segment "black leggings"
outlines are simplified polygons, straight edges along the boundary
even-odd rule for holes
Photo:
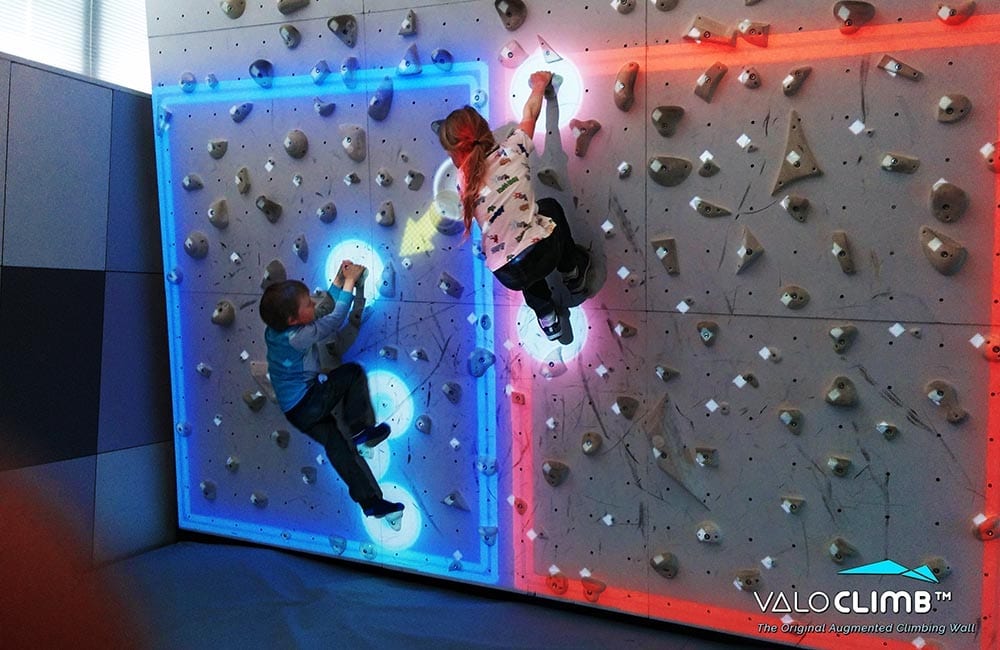
[[[579,266],[581,256],[574,241],[562,207],[557,201],[551,198],[545,198],[536,202],[538,213],[553,220],[556,226],[551,234],[523,251],[503,266],[494,271],[494,275],[500,283],[509,289],[523,292],[526,304],[540,317],[555,312],[555,305],[546,278],[554,269],[566,274]]]

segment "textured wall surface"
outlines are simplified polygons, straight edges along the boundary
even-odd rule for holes
[[[990,646],[996,639],[998,454],[992,427],[996,179],[993,156],[998,110],[992,63],[1000,33],[1000,4],[792,2],[527,2],[524,24],[508,30],[498,12],[517,2],[307,2],[212,5],[149,0],[148,7],[173,386],[181,526],[592,604],[648,616],[816,647],[908,646],[936,640],[950,647]],[[495,127],[519,119],[528,71],[549,68],[564,79],[536,134],[538,192],[566,205],[575,237],[595,254],[590,298],[577,305],[552,278],[570,332],[559,343],[545,340],[520,297],[495,284],[478,258],[479,237],[454,233],[453,174],[430,126],[457,106],[474,103]],[[401,520],[365,522],[313,442],[289,428],[260,378],[265,352],[257,303],[267,267],[321,289],[343,256],[371,267],[357,340],[345,355],[367,367],[378,411],[395,433],[368,457],[389,495],[408,504]],[[901,612],[873,613],[863,603],[896,591],[912,605]],[[292,131],[304,133],[309,150],[299,158],[285,151]],[[227,325],[212,322],[220,308],[235,315]],[[283,40],[293,26],[302,39],[293,48]],[[354,25],[356,39],[333,30]],[[832,602],[846,590],[845,612]]]

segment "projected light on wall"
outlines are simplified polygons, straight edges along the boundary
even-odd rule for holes
[[[517,312],[515,325],[519,339],[525,350],[535,359],[544,363],[558,358],[565,364],[577,356],[585,346],[589,328],[586,312],[582,306],[571,308],[569,312],[569,323],[573,339],[570,343],[564,344],[558,340],[554,341],[548,340],[539,327],[534,312],[526,305],[522,305]]]
[[[575,64],[565,57],[555,63],[546,63],[542,51],[538,49],[523,62],[514,72],[510,86],[510,107],[516,119],[520,119],[529,94],[529,77],[534,71],[547,70],[563,79],[558,89],[559,121],[559,128],[565,127],[577,114],[582,103],[584,88],[583,80]]]
[[[362,518],[364,528],[374,543],[388,550],[399,551],[409,549],[416,543],[423,529],[423,517],[416,501],[406,489],[395,483],[382,483],[383,496],[388,500],[402,503],[406,506],[405,513],[396,526],[391,526],[380,520],[372,518]]]
[[[368,304],[374,303],[381,295],[378,289],[381,284],[385,265],[381,258],[368,243],[358,239],[354,239],[338,243],[328,255],[325,267],[325,275],[327,286],[331,283],[336,275],[342,261],[348,259],[367,268],[368,272],[364,285],[364,294]]]

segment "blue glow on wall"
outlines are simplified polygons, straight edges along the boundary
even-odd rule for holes
[[[364,179],[358,190],[368,213],[342,214],[330,225],[320,225],[308,204],[295,216],[296,200],[283,200],[284,214],[277,223],[266,223],[253,206],[253,197],[263,193],[309,198],[308,185],[344,158],[329,155],[339,136],[325,149],[316,142],[338,124],[355,122],[346,109],[310,131],[310,155],[316,152],[314,169],[285,158],[279,140],[294,122],[280,120],[294,111],[300,121],[313,118],[313,98],[336,100],[338,107],[364,104],[386,75],[381,69],[357,72],[357,86],[348,89],[335,74],[319,86],[309,76],[276,77],[266,89],[249,79],[220,81],[214,88],[199,83],[191,93],[176,87],[158,87],[153,93],[168,320],[180,524],[182,528],[273,545],[492,583],[498,581],[499,547],[485,541],[478,530],[498,526],[498,475],[474,470],[476,457],[497,458],[496,369],[473,379],[466,377],[461,405],[440,407],[460,414],[470,436],[458,448],[423,454],[444,477],[456,474],[455,463],[473,476],[454,483],[465,511],[448,504],[453,495],[439,490],[449,479],[430,481],[410,464],[411,448],[446,444],[452,433],[444,430],[428,435],[416,430],[416,394],[441,396],[425,361],[411,360],[405,348],[396,362],[379,356],[380,339],[395,326],[402,304],[399,297],[379,294],[382,270],[390,263],[400,273],[396,238],[403,235],[402,223],[392,231],[373,224],[373,189],[367,162],[358,168]],[[406,503],[406,513],[397,523],[364,518],[327,462],[320,447],[294,431],[272,403],[255,413],[239,397],[262,392],[263,332],[256,310],[263,267],[272,256],[290,260],[289,277],[301,276],[311,288],[327,286],[341,258],[348,257],[369,267],[364,318],[359,339],[345,356],[366,367],[376,413],[393,427],[392,437],[374,450],[363,450],[387,497]],[[494,350],[493,309],[492,277],[466,248],[459,267],[448,268],[470,290],[463,301],[448,305],[468,328],[458,346]],[[420,76],[392,78],[397,100],[449,96],[460,105],[484,97],[481,90],[490,87],[485,64],[459,62],[447,73],[428,66]],[[231,223],[226,229],[214,229],[205,216],[209,202],[220,194],[228,198]],[[300,263],[270,240],[289,246],[301,229],[309,232],[310,255]],[[221,299],[236,306],[236,323],[225,328],[210,323],[209,315]],[[214,163],[205,150],[206,140],[231,132],[229,154]],[[184,242],[196,230],[207,236],[209,253],[196,260],[185,253]],[[233,174],[244,163],[250,170],[252,186],[248,199],[235,194]],[[246,101],[255,105],[244,123],[233,125],[228,109]],[[262,140],[278,140],[265,168],[265,154],[242,154],[237,147],[263,149]],[[180,180],[197,171],[205,189],[185,190]],[[436,520],[458,521],[441,530]],[[431,182],[423,190],[430,205]],[[488,117],[489,103],[478,108]],[[451,300],[440,293],[434,300]]]

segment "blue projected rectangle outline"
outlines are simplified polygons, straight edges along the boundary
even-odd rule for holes
[[[153,88],[152,96],[160,206],[170,364],[175,437],[179,521],[182,528],[277,546],[294,548],[328,556],[337,555],[351,559],[363,559],[362,552],[338,553],[331,549],[330,538],[318,533],[288,531],[279,527],[192,513],[191,492],[196,489],[187,463],[190,429],[184,381],[183,329],[180,308],[179,249],[174,211],[174,197],[167,181],[173,177],[169,133],[172,112],[179,108],[208,103],[240,103],[260,97],[268,100],[291,99],[314,95],[319,92],[328,95],[367,93],[377,88],[387,76],[384,70],[358,70],[351,88],[340,81],[330,84],[317,84],[308,76],[274,77],[269,88],[263,88],[251,79],[221,81],[213,87],[197,86],[193,92],[186,92],[179,86]],[[427,89],[466,84],[471,96],[488,86],[488,67],[480,62],[454,63],[450,72],[428,67],[419,75],[392,76],[394,90]],[[478,563],[460,562],[462,578],[495,584],[500,576],[496,536],[487,544],[486,535],[480,534],[480,559]],[[408,569],[445,574],[455,570],[458,557],[438,557],[432,565],[428,563],[428,554],[407,549],[394,553],[392,564]],[[478,502],[480,516],[479,529],[498,527],[498,503],[490,496],[498,494],[498,476],[494,472],[479,478]],[[477,406],[480,421],[496,413],[495,373],[491,371],[476,380]],[[491,425],[477,427],[477,450],[486,457],[496,457],[496,420]],[[492,291],[476,291],[475,312],[492,322],[494,318]],[[486,327],[475,327],[476,347],[492,350],[495,342]],[[473,263],[472,267],[476,286],[492,286],[484,265]],[[479,110],[489,120],[489,106],[483,93]]]

